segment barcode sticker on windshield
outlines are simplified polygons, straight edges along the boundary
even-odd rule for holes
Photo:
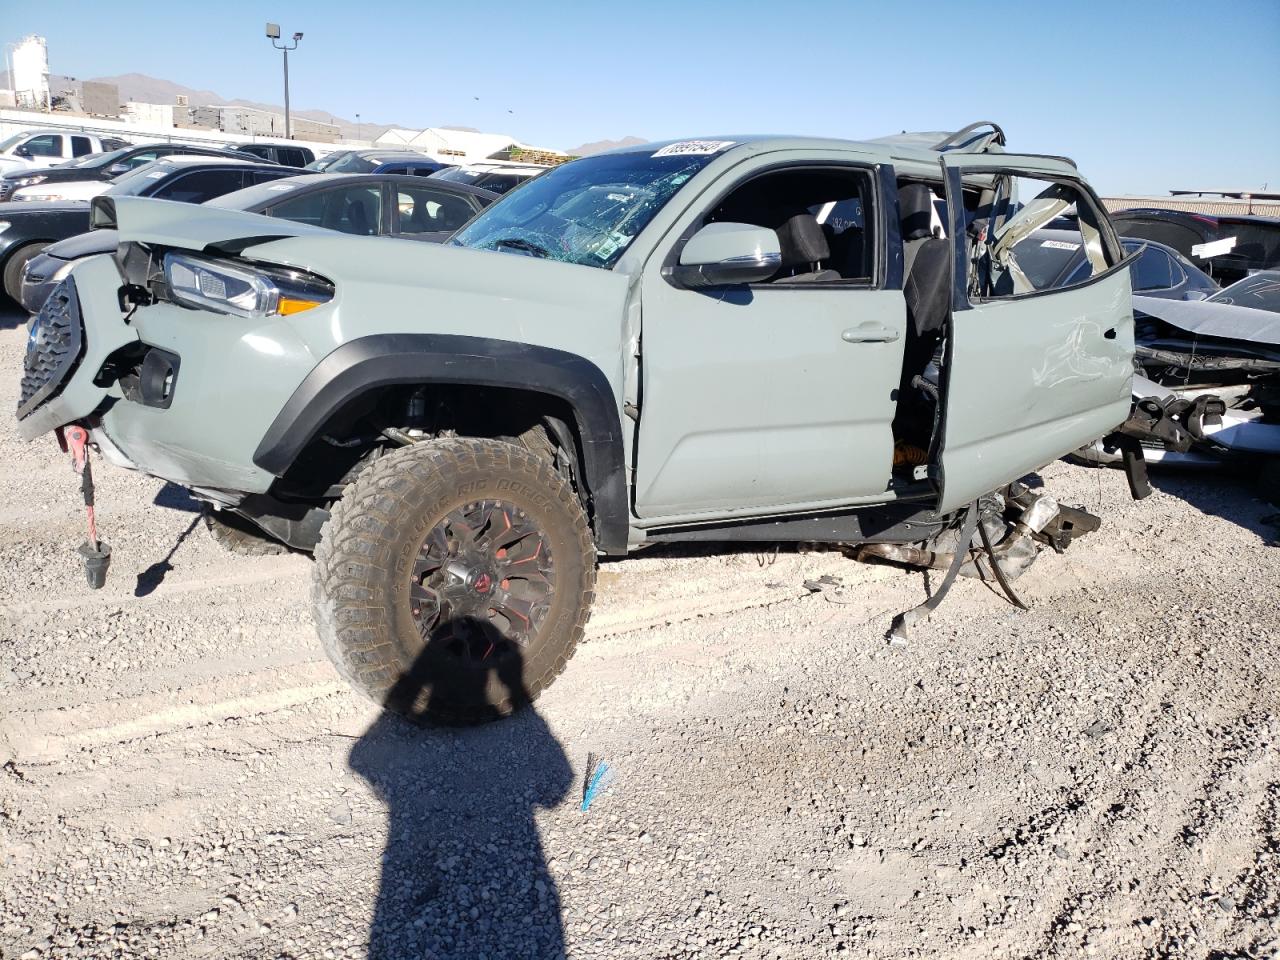
[[[669,144],[652,153],[653,158],[670,156],[693,155],[710,155],[734,145],[735,141],[695,140],[689,140]]]
[[[1041,243],[1041,248],[1047,248],[1063,250],[1069,250],[1073,251],[1080,248],[1080,244],[1071,242],[1051,240],[1046,240]]]

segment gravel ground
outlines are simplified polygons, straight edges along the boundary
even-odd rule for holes
[[[605,564],[587,642],[535,711],[473,731],[418,731],[348,692],[322,657],[309,622],[307,557],[241,558],[214,545],[182,490],[104,466],[98,473],[101,529],[116,551],[107,589],[88,591],[74,549],[82,537],[76,480],[50,439],[24,445],[0,415],[0,765],[0,957],[463,958],[1173,957],[1256,958],[1280,956],[1280,615],[1280,556],[1270,507],[1245,482],[1225,476],[1161,477],[1154,497],[1133,504],[1120,474],[1054,464],[1041,474],[1055,496],[1101,514],[1104,527],[1062,556],[1046,555],[1016,585],[1032,609],[1018,612],[983,584],[962,579],[938,615],[904,648],[883,641],[890,617],[926,596],[921,573],[857,563],[836,551],[665,550]],[[619,777],[585,814],[578,808],[588,753],[606,758]],[[14,315],[0,315],[0,369],[16,370],[24,337]],[[15,377],[0,382],[0,409],[13,409]],[[839,583],[812,595],[800,584],[826,574]]]

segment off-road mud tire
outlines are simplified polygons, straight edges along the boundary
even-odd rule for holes
[[[569,486],[548,460],[508,441],[444,437],[404,447],[374,462],[352,482],[332,509],[316,549],[312,591],[313,614],[322,645],[341,676],[369,698],[419,724],[469,725],[503,717],[536,698],[564,669],[583,633],[594,597],[596,553],[585,512]],[[414,562],[426,534],[450,512],[472,501],[497,498],[526,512],[545,535],[554,562],[555,591],[540,629],[521,653],[518,682],[490,670],[481,690],[472,685],[469,697],[422,684],[425,642],[409,611],[409,581]]]
[[[216,511],[207,508],[204,512],[204,523],[213,539],[223,547],[233,553],[249,556],[272,556],[288,554],[291,550],[285,544],[272,538],[250,521],[229,511]]]

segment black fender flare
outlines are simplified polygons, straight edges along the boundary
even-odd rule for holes
[[[276,476],[282,476],[333,413],[364,392],[396,384],[452,384],[512,388],[547,394],[565,401],[573,411],[582,446],[583,476],[579,477],[591,502],[597,547],[608,555],[626,554],[629,523],[622,430],[615,395],[603,371],[587,358],[560,350],[491,338],[442,334],[382,334],[353,339],[333,350],[306,376],[277,415],[253,454],[254,464]]]

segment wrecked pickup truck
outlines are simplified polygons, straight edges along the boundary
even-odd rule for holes
[[[57,430],[84,470],[89,454],[184,485],[224,524],[315,553],[313,611],[323,645],[343,677],[390,709],[463,723],[508,713],[554,681],[580,640],[594,595],[596,560],[669,541],[807,541],[907,545],[950,559],[947,584],[976,550],[997,576],[1097,525],[1014,481],[1115,427],[1129,415],[1134,346],[1129,267],[1100,203],[1069,159],[1005,153],[1000,128],[980,123],[955,134],[861,142],[791,138],[721,137],[628,147],[563,164],[503,197],[442,246],[344,236],[244,213],[124,197],[97,209],[98,226],[119,229],[119,251],[79,262],[34,320],[17,414],[25,438]],[[1037,230],[1074,205],[1085,267],[1061,287],[1039,287],[1018,264]],[[94,530],[82,549],[98,577],[109,553]],[[904,614],[899,630],[931,608]]]

